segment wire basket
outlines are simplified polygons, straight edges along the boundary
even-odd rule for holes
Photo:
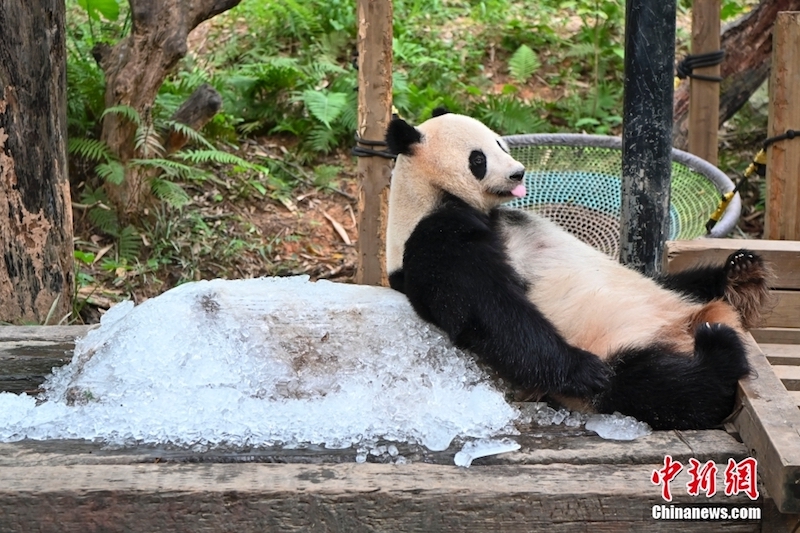
[[[529,194],[506,204],[511,207],[534,211],[554,221],[585,242],[614,257],[619,255],[621,196],[621,137],[577,134],[529,134],[504,137],[509,146],[511,155],[526,166],[525,184]],[[734,228],[741,212],[741,202],[738,192],[716,225],[707,233],[705,226],[710,216],[717,208],[722,194],[734,189],[734,184],[722,171],[704,160],[681,150],[673,149],[668,240],[692,239],[707,235],[711,237],[724,237]]]

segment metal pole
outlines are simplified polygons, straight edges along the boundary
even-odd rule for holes
[[[654,275],[660,272],[669,219],[671,164],[676,13],[676,0],[629,0],[626,4],[625,68],[623,107],[622,166],[622,193],[620,261],[648,275]]]

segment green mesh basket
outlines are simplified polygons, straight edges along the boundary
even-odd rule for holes
[[[587,243],[614,257],[619,255],[621,196],[621,139],[617,137],[575,134],[554,135],[548,134],[504,136],[513,157],[526,166],[525,184],[529,192],[525,197],[508,202],[509,207],[532,210],[551,219]],[[702,159],[673,148],[672,161],[671,198],[668,239],[692,239],[707,235],[705,226],[711,214],[717,209],[722,193],[733,190],[734,184],[723,172]],[[725,237],[737,223],[741,210],[741,200],[737,194],[708,236]]]

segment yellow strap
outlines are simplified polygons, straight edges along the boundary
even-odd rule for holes
[[[720,220],[724,212],[727,208],[735,195],[735,191],[729,191],[731,192],[724,193],[718,207],[715,211],[710,217],[710,219],[716,222]]]

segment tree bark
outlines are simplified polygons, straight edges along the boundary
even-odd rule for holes
[[[160,87],[168,73],[187,52],[187,39],[189,32],[202,22],[239,4],[240,0],[129,0],[132,20],[131,34],[113,47],[106,50],[99,49],[101,66],[106,78],[105,104],[107,108],[120,105],[129,106],[138,112],[145,126],[151,125],[150,110]],[[109,198],[123,219],[132,217],[137,213],[148,195],[146,173],[135,168],[128,168],[122,185],[116,186],[107,183]],[[124,163],[136,156],[134,142],[137,126],[120,114],[110,113],[104,117],[101,138],[119,158]]]
[[[175,122],[186,125],[197,132],[214,117],[222,107],[222,97],[210,84],[203,84],[189,97],[173,115],[171,119]],[[186,136],[176,129],[172,129],[167,132],[164,146],[166,154],[171,154],[181,149],[189,140]]]
[[[767,78],[769,74],[772,54],[772,33],[778,11],[800,11],[800,0],[763,0],[749,13],[725,29],[721,39],[721,47],[725,52],[725,57],[720,67],[720,74],[724,78],[720,85],[720,102],[719,125],[731,118],[748,100]],[[688,146],[688,120],[690,83],[685,79],[676,90],[674,98],[673,146],[686,150]]]
[[[66,161],[66,108],[65,5],[63,0],[1,0],[0,5],[0,221],[0,239],[4,258],[0,265],[0,321],[44,323],[49,315],[55,323],[70,312],[74,277],[73,268],[72,216]]]

